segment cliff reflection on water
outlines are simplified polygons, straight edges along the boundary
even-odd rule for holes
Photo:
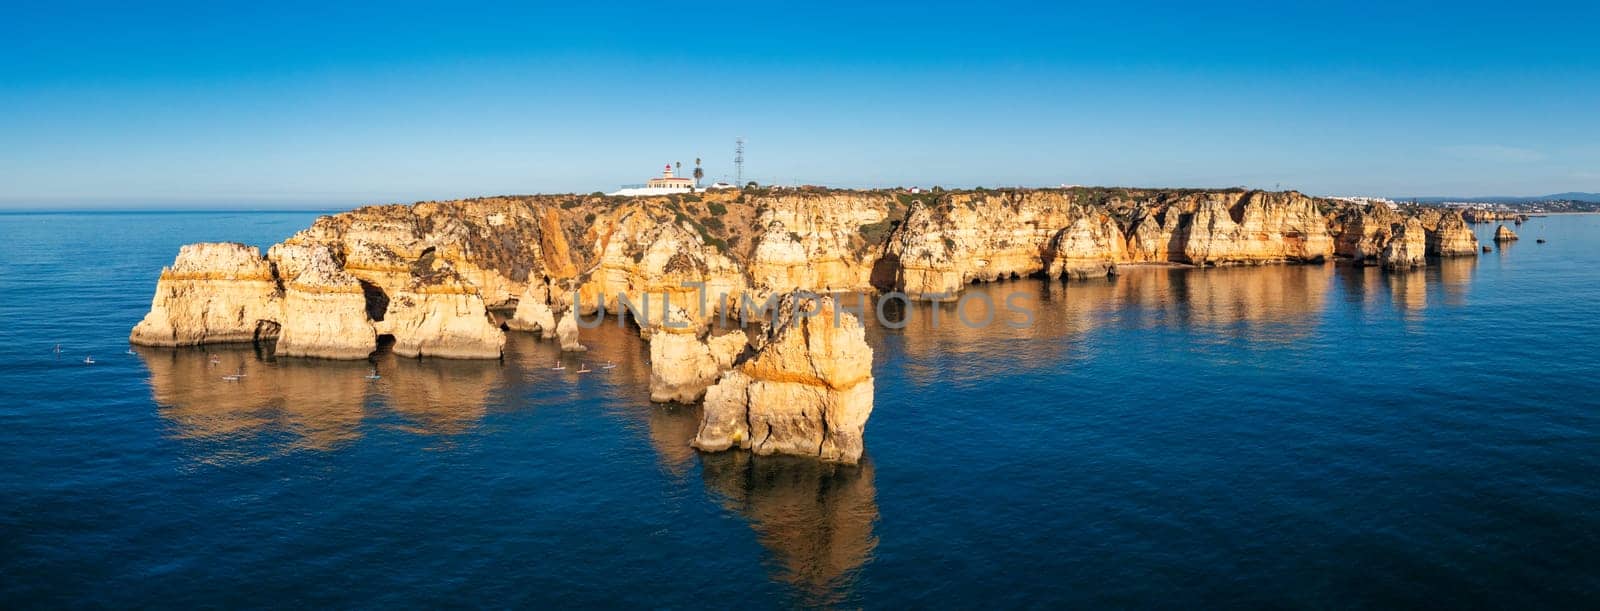
[[[700,420],[699,406],[649,404],[649,348],[629,329],[610,323],[583,332],[591,353],[562,355],[553,343],[512,332],[503,361],[414,360],[382,355],[370,363],[291,359],[273,360],[248,347],[183,350],[141,349],[152,393],[174,437],[194,444],[196,462],[213,465],[254,462],[297,451],[330,452],[361,443],[378,430],[415,437],[421,446],[449,448],[463,439],[509,435],[507,427],[484,427],[497,413],[526,421],[550,438],[526,450],[555,468],[581,454],[561,444],[586,444],[594,430],[622,431],[621,447],[643,448],[657,472],[632,475],[644,481],[664,481],[675,490],[693,489],[694,472],[718,509],[745,522],[768,556],[766,573],[810,605],[847,604],[879,546],[879,508],[873,456],[873,424],[868,426],[867,458],[855,468],[735,452],[702,456],[689,446]],[[1066,283],[1028,279],[969,287],[968,319],[984,320],[986,304],[998,306],[993,323],[973,328],[956,319],[957,304],[887,304],[884,314],[901,329],[868,324],[878,374],[895,371],[911,384],[895,391],[938,402],[934,390],[940,384],[982,384],[1005,371],[1065,369],[1116,346],[1091,340],[1116,332],[1165,333],[1190,342],[1285,344],[1315,339],[1331,308],[1398,310],[1406,316],[1425,316],[1429,305],[1460,305],[1478,264],[1468,259],[1431,262],[1427,269],[1405,274],[1331,265],[1204,269],[1129,266],[1113,279]],[[1032,325],[1008,327],[1007,301],[1032,311]],[[584,362],[597,371],[580,377],[574,370]],[[867,317],[873,317],[873,297],[866,297]],[[239,372],[245,376],[231,383],[221,377]],[[905,437],[903,430],[880,435]],[[366,379],[373,368],[382,378]]]

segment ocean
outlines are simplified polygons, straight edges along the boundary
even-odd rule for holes
[[[903,329],[869,326],[877,394],[859,467],[691,450],[699,409],[648,402],[648,345],[612,323],[584,333],[591,353],[562,357],[553,343],[513,332],[503,362],[379,359],[374,364],[269,358],[248,347],[131,350],[125,337],[148,308],[158,274],[185,242],[228,240],[265,247],[310,224],[316,213],[0,213],[0,607],[380,606],[891,607],[1592,607],[1600,599],[1600,216],[1536,217],[1518,229],[1524,239],[1492,253],[1398,274],[1334,264],[1211,269],[1125,268],[1116,279],[1069,283],[1028,279],[969,287],[992,301],[1030,304],[1032,325],[952,325],[952,305],[913,305]],[[561,359],[618,367],[588,374],[550,370]],[[1494,226],[1476,227],[1486,245]]]

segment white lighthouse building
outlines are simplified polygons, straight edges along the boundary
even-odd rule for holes
[[[694,192],[694,183],[692,179],[674,176],[673,168],[670,163],[665,165],[662,176],[652,178],[642,186],[625,186],[617,191],[609,194],[615,196],[638,196],[663,195]]]

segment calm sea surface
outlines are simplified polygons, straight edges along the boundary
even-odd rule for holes
[[[266,247],[312,222],[310,213],[0,214],[0,606],[354,605],[915,606],[1600,606],[1600,216],[1534,218],[1518,243],[1496,253],[1397,275],[1333,265],[1200,270],[1130,269],[1114,280],[1069,284],[1024,280],[973,288],[999,302],[1015,292],[1038,310],[1032,327],[968,329],[916,306],[904,330],[871,329],[877,400],[859,469],[690,450],[698,408],[648,403],[648,346],[614,324],[585,334],[593,352],[566,360],[618,363],[609,373],[554,372],[555,346],[513,333],[503,363],[378,359],[382,380],[367,381],[368,364],[262,358],[250,348],[127,351],[126,334],[148,308],[157,276],[184,242],[231,239]],[[249,375],[238,384],[219,379],[242,368]]]

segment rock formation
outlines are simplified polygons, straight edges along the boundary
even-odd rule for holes
[[[829,290],[867,290],[871,288],[871,272],[878,257],[876,246],[883,237],[873,235],[874,230],[887,232],[891,214],[898,208],[898,200],[887,194],[796,194],[778,194],[765,202],[756,220],[760,229],[748,265],[751,286],[764,298],[771,293],[798,289]]]
[[[587,347],[580,343],[579,332],[579,327],[576,320],[577,313],[569,309],[560,319],[556,326],[556,333],[559,339],[561,350],[565,352],[581,352],[586,351]]]
[[[1503,224],[1497,228],[1493,238],[1495,242],[1506,242],[1518,240],[1518,236],[1511,230]]]
[[[325,245],[292,245],[280,244],[269,249],[269,256],[282,276],[286,278],[281,314],[275,318],[282,322],[276,348],[277,356],[315,357],[337,359],[362,359],[371,354],[375,346],[377,333],[368,316],[364,291],[359,281],[341,268]]]
[[[1412,218],[1406,220],[1394,234],[1393,238],[1384,246],[1379,258],[1382,266],[1390,270],[1405,270],[1425,265],[1426,248],[1427,240],[1424,227],[1419,219]]]
[[[132,330],[130,341],[136,344],[159,346],[181,346],[252,341],[277,334],[281,297],[270,263],[261,257],[257,248],[235,243],[195,243],[181,248],[172,266],[162,270],[150,311]]]
[[[625,199],[590,196],[523,196],[366,207],[321,218],[261,256],[256,249],[238,244],[187,245],[161,277],[150,311],[129,336],[134,343],[171,346],[278,339],[281,355],[363,359],[388,335],[399,355],[495,359],[505,342],[492,311],[512,310],[505,328],[562,338],[566,350],[581,347],[570,313],[623,312],[646,337],[657,331],[670,301],[698,328],[739,313],[737,304],[795,290],[903,290],[914,298],[956,299],[967,284],[1032,275],[1076,279],[1105,277],[1127,262],[1220,265],[1320,261],[1334,255],[1365,264],[1410,267],[1416,254],[1406,215],[1383,206],[1356,207],[1288,192],[1075,188],[984,190],[937,193],[826,190],[736,191]],[[1460,214],[1426,209],[1418,213],[1429,256],[1475,254],[1476,241]],[[1408,242],[1390,246],[1404,232]]]
[[[862,434],[873,403],[872,350],[865,341],[863,327],[854,316],[839,309],[833,298],[802,291],[782,295],[775,315],[754,342],[758,347],[706,391],[702,424],[692,445],[704,451],[720,451],[735,447],[746,448],[759,455],[786,454],[815,457],[825,461],[855,464],[863,452]]]
[[[1328,232],[1326,222],[1312,199],[1298,193],[1269,193],[1252,191],[1241,193],[1213,193],[1183,198],[1169,205],[1164,215],[1178,214],[1180,220],[1175,232],[1158,231],[1156,247],[1145,252],[1165,252],[1171,258],[1198,265],[1323,261],[1333,255],[1333,241]],[[1148,246],[1149,232],[1140,235]],[[1181,256],[1175,252],[1181,243]],[[1171,223],[1164,220],[1162,230]]]
[[[662,328],[650,338],[651,380],[650,388],[652,401],[690,403],[699,401],[724,372],[731,368],[735,359],[746,348],[747,336],[738,330],[714,337],[701,337],[705,331],[692,328]]]
[[[1041,191],[984,192],[950,195],[931,205],[918,201],[911,205],[902,224],[895,230],[886,246],[886,257],[896,266],[893,287],[917,299],[956,300],[961,289],[971,281],[991,281],[1042,273],[1054,264],[1056,274],[1083,275],[1097,267],[1103,272],[1122,258],[1126,245],[1120,231],[1103,223],[1104,219],[1092,218],[1079,225],[1078,221],[1096,214],[1080,206],[1065,193]]]
[[[1427,230],[1427,255],[1437,257],[1470,256],[1478,254],[1479,245],[1474,232],[1457,210],[1419,214]]]
[[[375,325],[380,333],[392,335],[395,339],[392,350],[397,354],[410,357],[429,356],[447,358],[500,358],[506,340],[503,332],[491,322],[484,302],[476,287],[460,276],[444,259],[423,257],[418,263],[408,283],[390,294],[388,307],[382,320]]]
[[[521,331],[539,332],[544,339],[552,339],[556,337],[556,325],[554,312],[551,306],[549,287],[541,282],[530,281],[527,288],[521,296],[513,316],[506,324],[509,329]]]

